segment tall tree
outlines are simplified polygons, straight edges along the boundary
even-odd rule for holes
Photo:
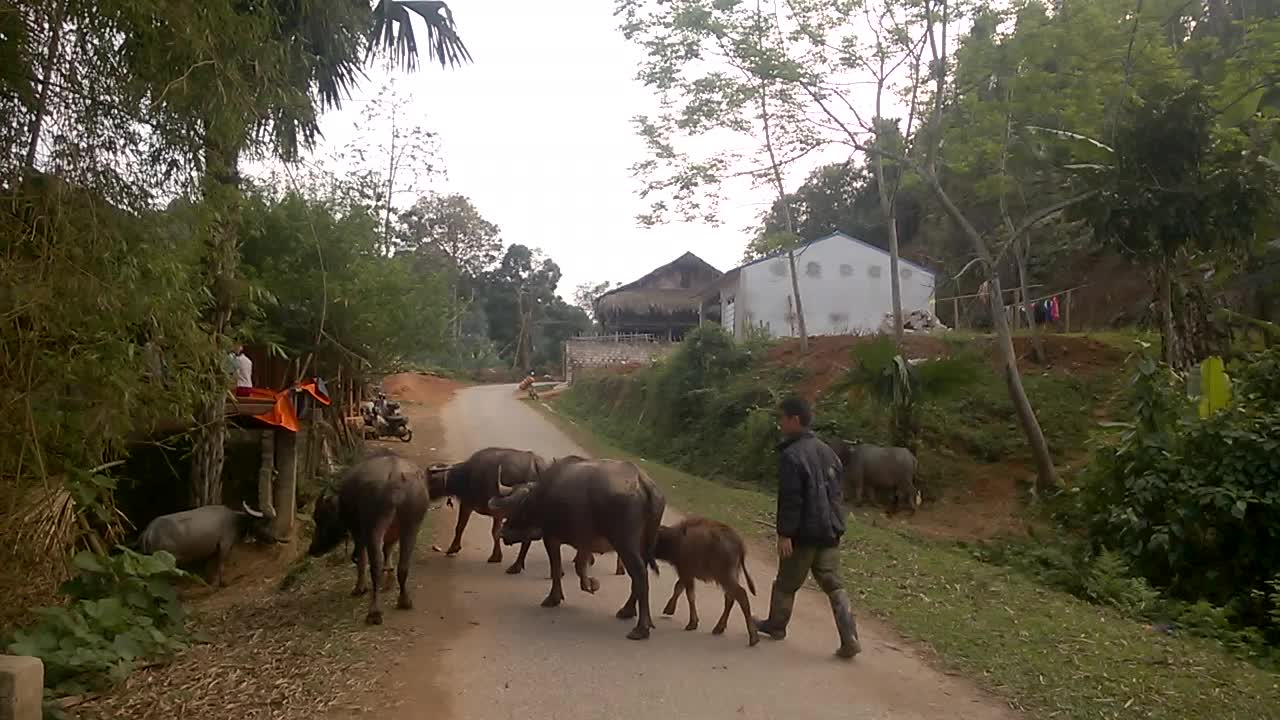
[[[708,8],[692,0],[683,0],[672,7],[655,7],[643,0],[618,0],[624,35],[648,50],[638,78],[661,95],[664,111],[635,119],[639,132],[649,146],[651,157],[634,167],[645,182],[641,197],[659,196],[641,221],[657,222],[674,213],[685,220],[718,221],[719,202],[729,183],[745,178],[769,188],[779,210],[781,236],[773,241],[786,252],[792,289],[793,315],[802,348],[807,348],[808,336],[793,248],[800,242],[786,187],[786,171],[822,144],[795,98],[800,89],[780,81],[771,70],[782,60],[776,51],[773,25],[761,4],[727,3]],[[728,135],[747,142],[749,147],[717,146],[717,140]],[[707,66],[695,60],[704,53],[718,62]],[[680,139],[705,138],[704,142],[675,146]],[[690,148],[709,147],[709,152],[693,153]]]

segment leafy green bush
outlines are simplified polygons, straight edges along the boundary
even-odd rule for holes
[[[1098,447],[1080,492],[1082,517],[1094,544],[1116,548],[1135,571],[1176,598],[1223,608],[1236,623],[1262,628],[1271,642],[1280,642],[1280,626],[1273,621],[1276,598],[1269,584],[1280,575],[1280,418],[1280,406],[1256,394],[1241,394],[1233,406],[1201,420],[1181,390],[1179,379],[1152,358],[1139,359],[1131,391],[1131,405],[1135,421],[1114,444]]]
[[[46,687],[60,693],[73,693],[107,682],[117,682],[126,677],[139,659],[171,653],[183,647],[185,614],[172,582],[187,575],[176,568],[173,556],[166,552],[145,556],[121,546],[119,555],[105,557],[82,551],[72,561],[79,573],[60,587],[70,602],[66,605],[37,609],[38,623],[15,633],[7,648],[9,653],[39,657],[44,662]]]

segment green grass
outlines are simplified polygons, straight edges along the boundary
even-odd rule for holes
[[[1280,677],[1230,656],[1209,641],[1157,633],[1112,611],[1046,588],[1017,571],[983,563],[958,546],[932,542],[862,522],[854,516],[844,542],[846,584],[862,607],[892,624],[900,634],[931,646],[944,668],[959,671],[1034,717],[1079,720],[1105,718],[1146,718],[1172,720],[1280,718]],[[634,459],[665,489],[670,503],[684,510],[727,522],[749,536],[770,537],[774,498],[756,489],[710,481],[634,456],[593,433],[580,419],[572,422],[558,412],[547,414],[593,455]]]

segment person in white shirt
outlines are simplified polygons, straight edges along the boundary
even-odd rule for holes
[[[235,392],[237,396],[247,396],[253,386],[252,377],[252,370],[253,364],[250,358],[245,354],[243,344],[237,346],[232,356],[236,388]]]

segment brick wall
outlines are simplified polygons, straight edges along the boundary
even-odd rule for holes
[[[572,383],[574,370],[629,365],[648,365],[672,352],[677,344],[671,343],[629,338],[625,336],[617,337],[601,336],[603,337],[572,338],[565,341],[565,375],[566,382]]]

